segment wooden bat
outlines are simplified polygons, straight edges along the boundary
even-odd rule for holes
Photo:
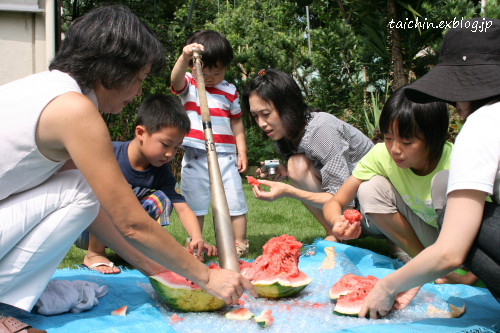
[[[234,233],[222,179],[216,150],[207,98],[202,70],[201,50],[194,50],[194,66],[196,70],[196,81],[198,85],[198,93],[205,139],[205,145],[207,153],[211,195],[212,199],[212,208],[216,240],[216,245],[218,250],[220,266],[224,268],[239,272],[240,271],[236,251]]]

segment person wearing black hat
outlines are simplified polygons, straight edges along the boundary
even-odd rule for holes
[[[463,265],[482,280],[495,298],[500,302],[500,250],[498,246],[500,239],[500,135],[499,129],[500,119],[500,20],[480,18],[461,22],[461,26],[447,31],[442,44],[438,64],[428,73],[408,87],[405,92],[410,99],[420,103],[441,100],[456,106],[460,114],[461,120],[466,121],[455,142],[449,172],[446,209],[441,218],[442,227],[437,241],[404,266],[380,281],[368,296],[359,316],[375,318],[386,316],[392,309],[401,309],[410,303],[422,284],[432,281]],[[485,24],[487,28],[480,32],[471,28],[478,24]]]

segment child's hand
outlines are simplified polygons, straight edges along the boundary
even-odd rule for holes
[[[256,175],[261,178],[270,178],[272,180],[276,181],[280,181],[285,180],[288,176],[287,167],[284,165],[280,164],[276,169],[276,170],[275,174],[270,177],[269,177],[270,175],[267,168],[265,167],[258,168],[256,171]],[[260,161],[261,165],[265,165],[263,161]]]
[[[204,47],[202,44],[196,43],[186,45],[183,49],[182,56],[185,60],[189,60],[188,61],[192,59],[194,54],[194,50],[197,50],[204,51]]]
[[[350,221],[346,219],[344,215],[340,215],[333,218],[333,222],[334,226],[332,229],[334,235],[338,240],[342,240],[357,239],[361,234],[362,230],[360,221],[356,221],[351,223]]]
[[[238,162],[237,160],[238,169],[239,173],[243,173],[247,171],[248,167],[248,158],[245,156],[240,155],[242,154],[238,154]]]
[[[209,256],[215,256],[217,255],[217,251],[216,247],[206,242],[202,239],[192,239],[189,245],[189,252],[191,253],[201,261],[205,260],[204,259],[204,254],[206,253],[208,257]]]

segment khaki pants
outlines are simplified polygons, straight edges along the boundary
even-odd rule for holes
[[[361,237],[371,236],[377,238],[386,238],[384,234],[378,229],[369,213],[380,214],[390,214],[398,212],[404,216],[415,232],[421,243],[427,248],[436,241],[438,234],[438,230],[425,222],[411,210],[411,209],[404,201],[388,179],[382,176],[374,176],[368,181],[362,183],[358,191],[358,198],[361,207],[361,211],[365,217],[363,221],[363,232]],[[438,172],[432,183],[433,190],[432,193],[440,196],[435,200],[440,206],[434,208],[442,209],[444,205],[446,196],[447,176],[442,176],[436,177],[441,174]]]

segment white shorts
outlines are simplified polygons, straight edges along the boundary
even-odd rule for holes
[[[181,191],[188,204],[197,216],[203,216],[208,214],[211,198],[207,156],[206,151],[194,148],[186,147],[182,163],[181,184]],[[243,190],[242,181],[237,165],[237,153],[231,153],[217,152],[218,160],[227,201],[229,209],[230,216],[239,216],[248,213],[248,208]]]

